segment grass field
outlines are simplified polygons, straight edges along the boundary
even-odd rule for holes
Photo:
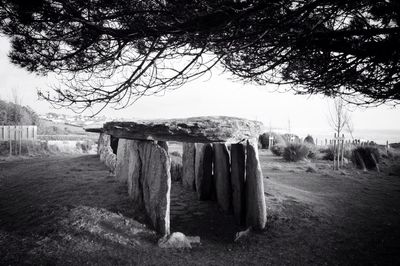
[[[288,163],[266,151],[260,151],[264,179],[265,195],[268,211],[268,223],[265,231],[251,234],[240,242],[232,242],[236,231],[244,229],[234,226],[232,217],[216,213],[212,215],[192,213],[192,219],[179,222],[181,216],[175,216],[172,220],[172,231],[178,230],[189,235],[197,234],[201,239],[201,245],[189,250],[164,250],[157,247],[158,236],[149,228],[136,222],[146,223],[146,219],[141,213],[136,211],[127,195],[125,186],[117,182],[95,155],[63,156],[40,158],[0,163],[0,264],[7,265],[35,264],[80,265],[84,264],[113,265],[233,265],[395,265],[400,263],[400,183],[399,161],[387,160],[382,164],[381,173],[358,171],[351,167],[332,172],[330,164],[325,161]],[[311,165],[317,173],[306,172]],[[183,215],[192,208],[182,208]],[[210,202],[210,208],[217,208]],[[179,184],[173,182],[176,189]]]

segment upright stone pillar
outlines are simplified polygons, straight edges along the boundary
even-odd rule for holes
[[[98,148],[98,152],[100,157],[100,161],[104,162],[106,158],[109,148],[111,149],[110,143],[111,143],[111,136],[105,133],[100,133],[99,140]]]
[[[182,184],[187,188],[192,189],[190,190],[195,190],[195,144],[193,143],[183,143],[182,165],[183,170],[182,177]]]
[[[233,211],[236,223],[240,225],[244,225],[245,223],[246,212],[245,211],[245,146],[242,144],[231,144],[231,172],[232,194],[232,201]]]
[[[116,169],[115,171],[117,180],[121,182],[127,182],[128,178],[129,162],[128,158],[129,158],[129,146],[131,141],[126,139],[119,139],[118,143],[117,154]]]
[[[230,176],[230,161],[228,149],[225,143],[213,143],[214,153],[214,173],[215,187],[217,202],[223,212],[227,213],[231,213],[231,206],[232,194]]]
[[[143,192],[141,174],[142,163],[141,162],[139,150],[139,145],[140,141],[134,140],[128,140],[127,153],[128,176],[127,180],[128,190],[129,197],[133,200],[136,208],[140,208],[144,207],[143,204]]]
[[[213,183],[212,169],[213,151],[211,144],[206,144],[198,143],[196,144],[195,167],[195,179],[196,189],[199,200],[208,200],[212,198],[213,188],[214,184]]]
[[[155,229],[160,233],[167,236],[170,232],[170,191],[171,187],[170,164],[170,159],[167,153],[163,148],[151,141],[140,141],[140,146],[139,150],[140,158],[142,163],[141,168],[141,176],[143,192],[143,202],[147,213]]]
[[[264,190],[263,177],[260,163],[258,154],[257,141],[254,139],[247,141],[246,179],[246,225],[251,227],[256,230],[261,230],[265,228],[266,222],[266,206],[264,194]]]

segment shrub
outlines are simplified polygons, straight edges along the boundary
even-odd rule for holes
[[[333,161],[334,157],[334,150],[333,145],[331,145],[326,148],[323,148],[318,151],[322,154],[323,154],[322,159],[324,160],[328,160]],[[353,146],[345,146],[344,149],[344,157],[348,159],[351,159],[352,157],[352,152]]]
[[[315,145],[315,143],[313,137],[311,135],[307,135],[304,140],[304,143],[311,144],[311,145]]]
[[[373,146],[362,146],[358,147],[353,150],[351,159],[354,164],[359,168],[362,169],[366,168],[367,169],[377,169],[379,161],[380,161],[381,157],[380,153],[377,147]]]
[[[259,136],[259,147],[263,149],[269,149],[269,140],[270,134],[273,138],[273,145],[285,145],[286,143],[282,136],[279,134],[272,132],[270,133],[263,133],[263,134]]]
[[[396,149],[400,149],[400,143],[393,143],[389,144],[390,147]]]
[[[309,153],[309,149],[306,145],[297,143],[292,143],[288,145],[288,146],[284,148],[283,154],[283,158],[287,161],[296,162],[306,158],[307,157]]]
[[[271,147],[271,151],[274,155],[278,156],[282,156],[285,148],[286,146],[287,145],[280,144],[276,144]]]
[[[316,159],[317,157],[318,151],[315,145],[307,143],[303,144],[308,147],[309,151],[307,155],[307,158],[312,159]]]

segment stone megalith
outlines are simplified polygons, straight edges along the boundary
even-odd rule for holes
[[[213,143],[214,153],[213,159],[214,163],[214,174],[215,190],[216,194],[217,202],[223,212],[230,213],[232,209],[231,208],[232,193],[230,175],[230,161],[228,149],[225,143]]]
[[[111,139],[110,135],[109,135],[105,133],[100,133],[99,138],[98,149],[98,153],[100,157],[100,161],[104,162],[106,158],[106,155],[108,151],[108,147],[110,147]]]
[[[170,164],[170,159],[167,152],[157,144],[152,141],[139,141],[139,151],[141,162],[141,174],[143,194],[143,201],[146,212],[156,230],[162,234],[167,235],[170,233],[170,191],[171,187]]]
[[[182,184],[187,188],[192,189],[190,190],[195,190],[195,144],[193,143],[183,143],[182,165],[183,169],[182,178]]]
[[[213,164],[212,166],[213,160],[213,150],[211,144],[206,144],[198,143],[196,144],[195,167],[195,181],[197,194],[199,200],[210,200],[212,197],[214,183],[213,182],[212,170]]]
[[[245,146],[242,144],[231,144],[231,173],[232,195],[232,203],[235,220],[239,225],[244,225],[245,223],[246,212],[245,211],[245,150]]]
[[[265,228],[267,215],[266,212],[266,206],[264,194],[264,190],[263,177],[258,155],[257,141],[254,139],[247,141],[247,145],[246,176],[246,182],[245,186],[246,194],[246,225],[251,227],[256,230],[261,230]]]
[[[119,139],[118,143],[116,168],[116,176],[118,181],[126,183],[128,179],[129,162],[128,157],[129,159],[129,149],[131,144],[131,140],[125,139]]]
[[[129,140],[127,148],[128,152],[127,160],[128,170],[128,174],[127,172],[128,177],[127,181],[128,189],[128,193],[129,197],[134,201],[135,207],[140,208],[144,207],[143,204],[143,197],[141,171],[142,165],[139,152],[139,141],[133,140]]]

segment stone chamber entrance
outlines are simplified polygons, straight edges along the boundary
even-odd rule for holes
[[[202,201],[199,200],[196,192],[192,189],[186,188],[182,183],[182,172],[176,171],[171,171],[172,183],[171,181],[170,208],[170,220],[171,232],[180,232],[190,236],[200,236],[201,240],[224,242],[232,242],[235,232],[243,230],[243,226],[237,225],[233,219],[231,214],[224,214],[219,208],[217,202],[212,200]],[[183,143],[175,142],[171,142],[168,144],[171,161],[175,161],[178,165],[182,166],[182,161]],[[173,162],[172,165],[176,164]]]

